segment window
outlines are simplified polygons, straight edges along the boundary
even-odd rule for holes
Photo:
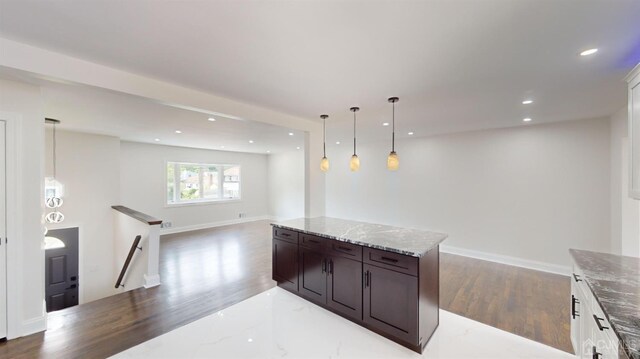
[[[167,200],[167,204],[194,203],[240,199],[240,165],[202,164],[168,162],[166,170],[167,177],[167,186],[166,190]]]

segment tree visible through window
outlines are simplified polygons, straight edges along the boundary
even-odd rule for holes
[[[172,162],[168,162],[166,170],[167,176],[167,204],[189,203],[240,199],[240,165],[198,164]]]

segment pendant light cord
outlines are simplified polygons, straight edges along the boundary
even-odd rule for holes
[[[353,111],[354,115],[354,155],[356,155],[356,111]]]
[[[395,100],[392,104],[392,152],[395,152]]]
[[[327,117],[323,118],[323,157],[326,158],[326,118]]]
[[[56,139],[56,125],[54,122],[53,127],[53,177],[56,178],[56,146],[57,148]]]

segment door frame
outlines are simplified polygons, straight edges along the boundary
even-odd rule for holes
[[[19,229],[22,224],[22,214],[21,209],[22,189],[21,182],[22,172],[19,147],[21,143],[19,135],[22,129],[22,115],[18,113],[0,111],[0,119],[5,121],[6,151],[6,188],[7,234],[8,241],[6,249],[7,257],[7,307],[7,340],[22,336],[22,304],[23,288],[20,280],[22,251],[21,240],[19,236]]]

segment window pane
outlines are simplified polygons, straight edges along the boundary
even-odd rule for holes
[[[194,200],[200,198],[200,187],[199,175],[200,167],[196,165],[184,164],[180,164],[180,200]]]
[[[240,166],[234,165],[229,166],[223,166],[224,170],[223,195],[224,199],[235,199],[240,198]]]
[[[219,198],[219,172],[217,166],[202,166],[203,180],[203,194],[205,199],[215,199]]]
[[[175,163],[168,163],[167,166],[167,201],[168,203],[172,203],[174,202],[175,180]]]

